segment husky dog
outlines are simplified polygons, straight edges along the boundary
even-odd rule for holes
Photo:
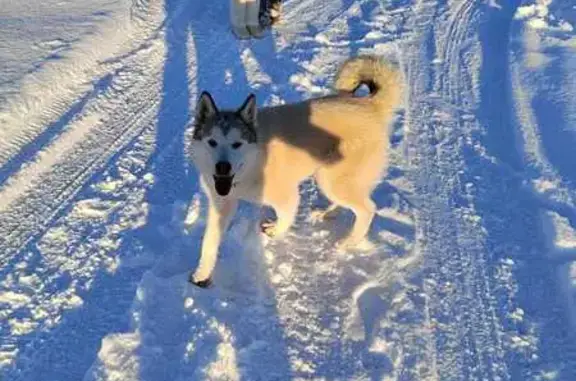
[[[190,281],[200,287],[209,287],[221,240],[237,208],[238,199],[273,207],[278,220],[274,223],[261,223],[262,231],[270,237],[280,237],[292,226],[299,206],[299,184],[308,177],[314,176],[320,188],[332,203],[324,215],[339,206],[351,209],[355,215],[354,225],[348,235],[338,243],[338,247],[351,247],[363,240],[369,229],[376,207],[371,198],[371,193],[387,167],[389,142],[388,127],[401,96],[402,88],[399,71],[375,56],[361,56],[345,61],[337,75],[334,94],[293,104],[257,109],[255,96],[251,93],[237,110],[219,110],[209,93],[203,92],[198,99],[193,130],[188,152],[200,175],[201,184],[209,200],[206,230],[203,239],[199,265],[190,277]],[[355,96],[355,91],[362,85],[366,85],[371,93],[364,97]]]

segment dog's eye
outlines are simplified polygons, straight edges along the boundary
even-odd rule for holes
[[[242,145],[242,143],[240,142],[236,142],[231,145],[233,149],[237,149],[241,147]]]
[[[209,139],[211,140],[208,140],[208,144],[212,147],[216,147],[217,146],[217,142],[213,139]]]

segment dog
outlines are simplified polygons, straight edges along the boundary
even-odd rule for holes
[[[377,209],[370,195],[388,167],[389,125],[400,100],[403,88],[397,68],[375,56],[366,55],[349,59],[342,64],[337,73],[333,93],[301,102],[257,109],[256,96],[251,93],[237,110],[219,110],[210,94],[203,90],[197,102],[193,127],[187,153],[199,173],[201,185],[209,201],[206,230],[203,238],[199,265],[190,275],[190,281],[201,288],[211,285],[211,276],[216,263],[219,246],[237,208],[238,201],[242,200],[272,207],[277,218],[275,223],[261,222],[262,231],[270,237],[281,237],[289,230],[295,219],[299,204],[299,183],[313,175],[319,187],[332,203],[321,217],[339,206],[352,210],[356,218],[350,233],[336,244],[341,248],[352,248],[365,238]],[[356,92],[364,84],[369,90],[368,96],[357,96]]]

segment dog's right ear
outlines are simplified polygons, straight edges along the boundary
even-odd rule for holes
[[[197,105],[195,115],[195,122],[196,126],[202,125],[210,118],[214,116],[219,112],[214,101],[211,95],[207,91],[203,91],[200,96]]]
[[[247,123],[252,126],[255,126],[256,122],[257,107],[256,102],[256,96],[252,93],[248,95],[248,96],[242,105],[237,111],[237,114]]]

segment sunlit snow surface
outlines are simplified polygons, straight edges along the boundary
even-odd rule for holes
[[[576,30],[576,9],[571,0],[384,0],[285,0],[281,24],[262,40],[239,41],[230,33],[228,1],[157,0],[8,0],[0,5],[0,380],[332,380],[519,380],[576,380]],[[296,225],[285,239],[271,242],[258,234],[259,209],[243,203],[223,244],[211,289],[198,289],[186,281],[197,262],[208,200],[199,189],[196,170],[183,156],[184,140],[199,91],[209,90],[221,107],[237,107],[249,92],[255,92],[259,106],[289,103],[329,93],[335,72],[343,59],[365,53],[377,54],[399,63],[407,89],[391,128],[391,166],[372,196],[380,209],[365,244],[344,254],[334,251],[334,241],[351,227],[352,214],[345,210],[326,222],[313,222],[310,211],[327,203],[311,180],[301,184],[302,203]]]

